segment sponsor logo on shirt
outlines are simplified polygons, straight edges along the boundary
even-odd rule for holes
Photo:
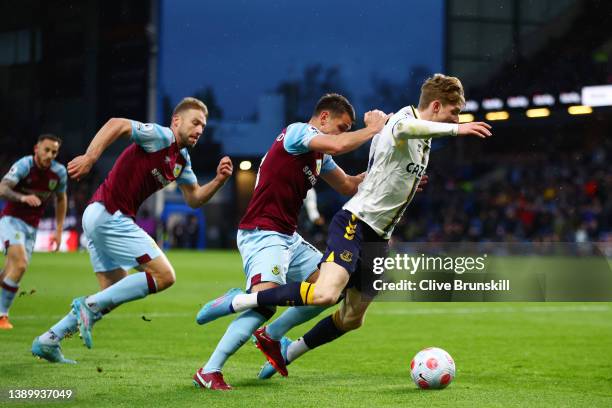
[[[308,166],[304,166],[303,171],[310,182],[313,187],[316,184],[317,180],[316,176]]]
[[[426,167],[420,164],[412,162],[411,162],[406,166],[406,171],[410,174],[412,174],[420,178],[424,175]]]
[[[167,180],[157,168],[153,168],[155,169],[152,169],[151,173],[158,182],[164,187],[168,185],[172,182],[171,180]]]

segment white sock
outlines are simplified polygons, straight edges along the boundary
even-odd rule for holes
[[[289,363],[293,361],[305,353],[310,350],[304,341],[302,337],[293,342],[288,346],[287,353],[287,359]]]
[[[236,313],[244,311],[248,309],[255,308],[258,306],[257,299],[257,293],[251,293],[247,294],[239,294],[234,297],[232,301],[232,307]]]

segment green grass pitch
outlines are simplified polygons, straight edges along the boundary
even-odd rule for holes
[[[191,380],[194,371],[207,359],[231,319],[226,317],[203,327],[195,324],[195,315],[202,304],[234,286],[243,287],[241,260],[238,252],[170,252],[169,257],[177,272],[177,283],[165,292],[122,306],[96,325],[94,332],[94,348],[88,351],[76,336],[63,342],[65,356],[79,360],[76,366],[49,364],[30,355],[30,342],[66,312],[73,297],[96,292],[97,284],[86,254],[35,254],[20,288],[25,294],[17,298],[10,314],[15,330],[0,332],[0,390],[32,388],[73,388],[76,392],[75,400],[62,403],[22,404],[0,400],[0,405],[10,407],[22,405],[92,407],[198,406],[319,407],[333,406],[540,407],[612,407],[612,304],[602,303],[375,303],[370,310],[363,328],[309,354],[289,367],[290,376],[262,382],[254,378],[264,360],[261,353],[249,342],[226,365],[224,375],[235,390],[225,393],[196,389]],[[409,362],[417,351],[428,346],[445,348],[457,361],[457,377],[448,389],[440,391],[417,390],[409,376]],[[302,334],[315,322],[309,322],[289,333],[294,338]]]

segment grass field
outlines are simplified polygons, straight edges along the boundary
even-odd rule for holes
[[[0,333],[0,389],[19,388],[72,388],[77,392],[74,401],[47,404],[51,406],[97,407],[192,406],[324,407],[330,406],[539,407],[612,407],[612,304],[602,303],[376,303],[371,308],[363,328],[315,351],[289,366],[290,376],[263,382],[255,378],[264,358],[251,344],[246,345],[225,365],[225,378],[236,390],[225,393],[196,389],[190,381],[194,371],[207,359],[231,319],[225,318],[205,326],[198,326],[193,319],[202,303],[222,293],[231,286],[243,286],[241,262],[238,252],[172,252],[168,255],[177,272],[177,283],[168,291],[122,306],[95,326],[94,348],[88,351],[77,337],[64,341],[64,354],[79,361],[79,365],[55,365],[34,359],[29,352],[32,339],[45,330],[67,311],[71,298],[95,292],[97,285],[86,254],[35,254],[20,289],[27,293],[16,300],[10,314],[15,330]],[[409,361],[419,349],[433,345],[444,348],[454,357],[457,365],[457,377],[448,389],[440,391],[422,391],[415,388],[409,377]],[[307,324],[290,332],[296,338],[311,326]],[[0,406],[15,407],[23,404],[0,401]]]

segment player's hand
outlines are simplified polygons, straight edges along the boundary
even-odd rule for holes
[[[28,206],[33,207],[37,207],[41,205],[42,203],[39,197],[33,194],[29,194],[31,195],[25,195],[21,196],[20,200],[22,203],[26,203]]]
[[[325,220],[324,217],[320,216],[318,218],[314,220],[313,224],[320,227],[323,226],[325,224]]]
[[[386,114],[379,110],[372,110],[374,111],[369,111],[364,114],[364,122],[367,128],[372,129],[375,133],[379,133],[381,131],[392,114]]]
[[[217,172],[216,179],[222,183],[225,183],[230,176],[232,175],[233,171],[233,165],[231,160],[227,155],[221,159],[217,168]]]
[[[358,183],[356,184],[360,184],[365,178],[367,174],[367,172],[363,172],[355,176],[358,180]]]
[[[83,177],[87,175],[90,171],[92,167],[96,160],[85,154],[76,157],[68,163],[67,169],[69,176],[73,179],[79,180]]]
[[[424,187],[428,182],[428,175],[423,175],[420,180],[418,185],[417,188],[416,192],[422,192]]]
[[[55,234],[50,238],[53,249],[53,252],[58,252],[60,248],[61,244],[62,230],[56,230]]]
[[[476,136],[482,138],[486,138],[492,136],[490,129],[493,128],[488,124],[484,122],[470,122],[468,123],[463,123],[458,125],[458,136],[469,136],[467,135]]]

